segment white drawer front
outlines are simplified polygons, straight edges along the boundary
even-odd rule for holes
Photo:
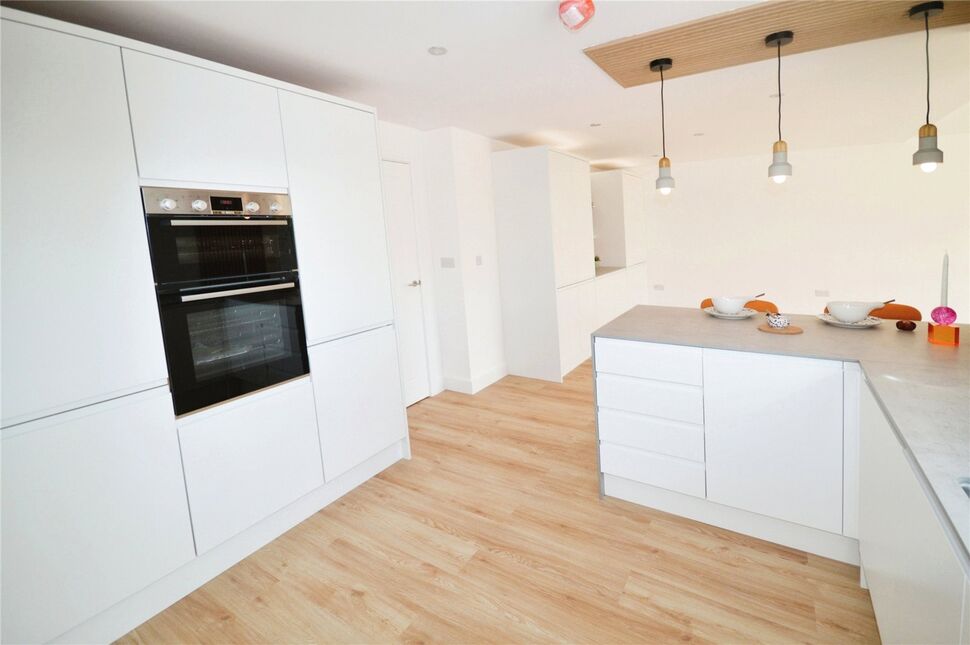
[[[600,445],[600,458],[601,468],[604,473],[699,497],[705,497],[705,469],[704,464],[606,443]]]
[[[703,426],[685,423],[621,411],[601,408],[598,413],[598,421],[599,437],[602,441],[659,453],[700,462],[704,461],[704,435]]]
[[[702,349],[695,347],[691,347],[611,339],[597,338],[595,342],[596,358],[595,362],[596,370],[600,372],[666,381],[698,386],[702,385]]]
[[[695,424],[703,424],[704,420],[702,387],[676,384],[598,373],[596,378],[597,406],[601,408],[609,408]]]

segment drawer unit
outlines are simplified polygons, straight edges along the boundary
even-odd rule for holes
[[[702,425],[685,423],[617,410],[601,408],[598,414],[598,423],[599,437],[601,441],[658,453],[699,462],[704,461],[704,429]]]
[[[597,406],[601,408],[608,408],[694,424],[704,424],[704,412],[702,388],[694,386],[599,373],[596,378]]]
[[[601,468],[604,473],[671,490],[703,498],[705,494],[705,464],[607,443],[600,443],[600,458]]]
[[[696,386],[702,386],[702,352],[701,348],[611,339],[597,338],[595,342],[596,359],[595,364],[597,372],[657,380]]]

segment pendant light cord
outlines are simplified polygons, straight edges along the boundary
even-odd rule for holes
[[[660,94],[661,102],[662,124],[662,147],[663,157],[666,157],[665,138],[665,117],[664,94],[664,81],[663,68],[661,65],[660,70],[661,87]]]
[[[779,39],[777,43],[777,75],[778,97],[778,140],[782,141],[782,102],[781,79],[781,43]]]
[[[929,27],[928,25],[929,13],[928,11],[924,13],[925,34],[926,72],[926,124],[930,124],[930,73],[929,50]]]

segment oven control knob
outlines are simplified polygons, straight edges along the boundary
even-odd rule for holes
[[[197,212],[201,212],[206,210],[208,206],[207,202],[201,199],[197,199],[192,202],[191,206],[193,210]]]
[[[277,202],[273,202],[270,206],[270,212],[276,214],[274,213],[278,213],[281,209],[281,205]]]
[[[260,209],[260,204],[254,201],[246,203],[245,208],[246,212],[251,213],[257,213]]]
[[[162,210],[166,211],[170,211],[174,210],[177,206],[176,200],[169,198],[164,198],[159,201],[159,205]]]

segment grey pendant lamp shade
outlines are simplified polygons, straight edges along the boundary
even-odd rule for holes
[[[926,83],[926,114],[925,123],[920,128],[918,133],[919,139],[918,150],[912,155],[912,165],[917,165],[926,173],[933,172],[939,164],[943,163],[943,153],[937,146],[937,127],[930,123],[930,78],[929,55],[929,18],[942,12],[945,4],[941,1],[927,2],[912,7],[909,11],[910,18],[923,19],[925,31]]]
[[[660,89],[661,103],[662,141],[662,157],[659,161],[658,168],[658,177],[655,184],[657,190],[663,195],[669,195],[675,186],[675,181],[671,173],[671,166],[669,158],[666,157],[665,136],[665,116],[664,93],[664,79],[663,72],[672,67],[672,59],[668,58],[662,58],[651,61],[650,66],[651,71],[660,72],[661,85]]]
[[[782,110],[781,103],[782,99],[781,84],[781,47],[793,41],[793,31],[783,31],[768,35],[765,39],[766,46],[777,48],[777,79],[778,101],[778,139],[773,145],[772,162],[769,167],[768,172],[769,177],[776,183],[780,184],[785,182],[792,174],[792,166],[788,161],[788,145],[782,138]]]

